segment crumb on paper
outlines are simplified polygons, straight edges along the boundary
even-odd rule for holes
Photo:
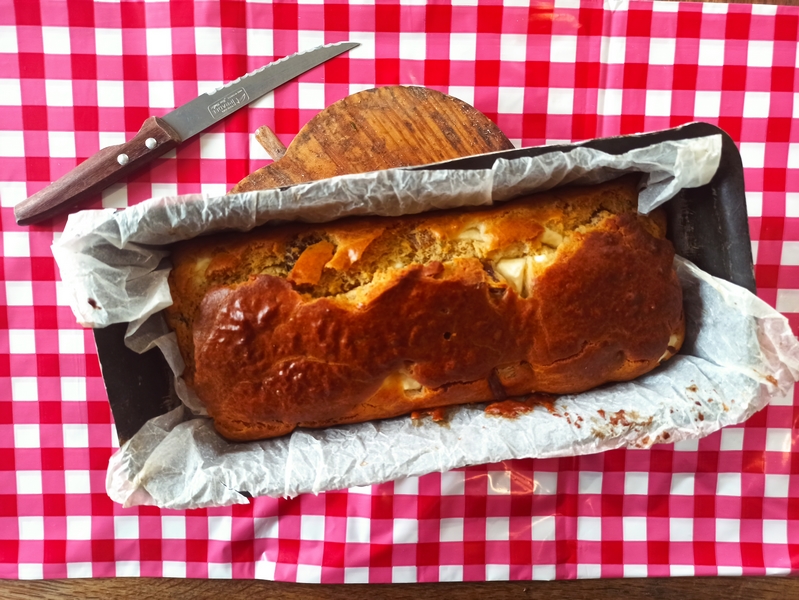
[[[521,400],[505,400],[500,402],[496,402],[488,405],[484,410],[485,414],[490,417],[499,417],[511,419],[515,419],[522,415],[530,412],[534,410],[535,406],[527,401]]]
[[[421,426],[425,418],[429,416],[432,421],[440,426],[449,428],[449,423],[450,413],[447,407],[436,408],[417,411],[413,411],[410,416],[414,426]]]
[[[560,416],[555,409],[554,405],[556,398],[548,394],[535,393],[520,398],[504,400],[487,405],[484,410],[486,416],[495,417],[502,417],[510,419],[514,419],[533,411],[538,406],[543,406],[547,411],[556,416]]]
[[[626,411],[622,409],[612,414],[605,422],[598,419],[592,419],[593,424],[592,433],[600,439],[605,439],[613,437],[619,437],[628,431],[637,429],[644,431],[652,425],[654,419],[651,415],[645,418],[635,411]],[[639,443],[643,443],[642,439]],[[604,417],[604,410],[602,414]]]

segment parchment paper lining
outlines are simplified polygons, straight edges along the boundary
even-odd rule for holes
[[[113,499],[126,505],[149,504],[172,508],[189,508],[247,502],[245,495],[291,495],[369,484],[463,466],[521,457],[576,455],[624,446],[647,447],[655,443],[703,436],[725,425],[740,422],[765,405],[773,394],[786,393],[799,374],[799,351],[785,319],[747,291],[709,276],[679,258],[676,263],[685,289],[689,331],[682,354],[638,380],[559,399],[554,414],[542,408],[514,420],[486,417],[480,406],[461,407],[451,415],[448,429],[428,421],[415,427],[407,417],[313,431],[298,431],[284,438],[249,444],[228,444],[217,435],[196,398],[178,376],[175,386],[185,406],[150,421],[111,458],[106,488]],[[158,313],[171,303],[167,281],[169,266],[165,244],[225,229],[246,231],[256,226],[294,220],[323,222],[347,216],[370,214],[390,216],[461,206],[478,206],[561,185],[598,183],[632,171],[647,173],[639,198],[639,210],[645,214],[683,189],[707,184],[717,169],[721,152],[720,135],[694,139],[665,142],[615,156],[584,147],[513,160],[498,159],[491,170],[411,171],[400,169],[330,179],[289,188],[218,197],[195,195],[150,200],[122,211],[86,211],[73,215],[53,248],[77,321],[92,327],[130,321],[126,343],[139,352],[158,345],[177,376],[184,369],[173,332],[168,331]]]

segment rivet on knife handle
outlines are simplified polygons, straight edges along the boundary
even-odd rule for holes
[[[134,138],[122,144],[105,148],[89,158],[59,179],[15,206],[15,217],[18,224],[25,225],[44,220],[96,193],[101,191],[126,175],[177,146],[182,141],[176,131],[159,117],[149,117]]]

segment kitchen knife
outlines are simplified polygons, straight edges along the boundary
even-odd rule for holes
[[[209,93],[205,93],[161,117],[152,116],[146,119],[138,133],[128,142],[102,149],[56,181],[18,204],[14,209],[17,224],[25,225],[44,220],[100,191],[170,150],[191,137],[270,91],[309,70],[359,45],[352,42],[341,42],[323,46],[280,59],[243,76]]]

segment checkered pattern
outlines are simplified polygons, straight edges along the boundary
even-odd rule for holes
[[[779,400],[744,424],[692,442],[568,459],[516,461],[291,500],[259,499],[244,507],[178,512],[145,507],[123,510],[104,495],[105,468],[117,443],[91,335],[77,327],[64,299],[49,247],[65,219],[29,228],[15,226],[12,206],[102,147],[131,137],[145,119],[278,57],[327,42],[351,39],[363,45],[235,114],[129,180],[106,191],[93,206],[123,207],[154,195],[225,190],[267,160],[250,133],[267,123],[286,144],[320,108],[354,92],[380,84],[422,84],[465,99],[493,119],[520,146],[660,129],[699,119],[719,124],[741,145],[759,296],[785,313],[799,332],[799,138],[798,9],[788,7],[654,3],[504,0],[376,1],[187,2],[0,0],[0,490],[0,578],[117,576],[248,577],[308,582],[386,582],[786,573],[799,571],[799,460],[793,460],[799,412],[793,396]]]

